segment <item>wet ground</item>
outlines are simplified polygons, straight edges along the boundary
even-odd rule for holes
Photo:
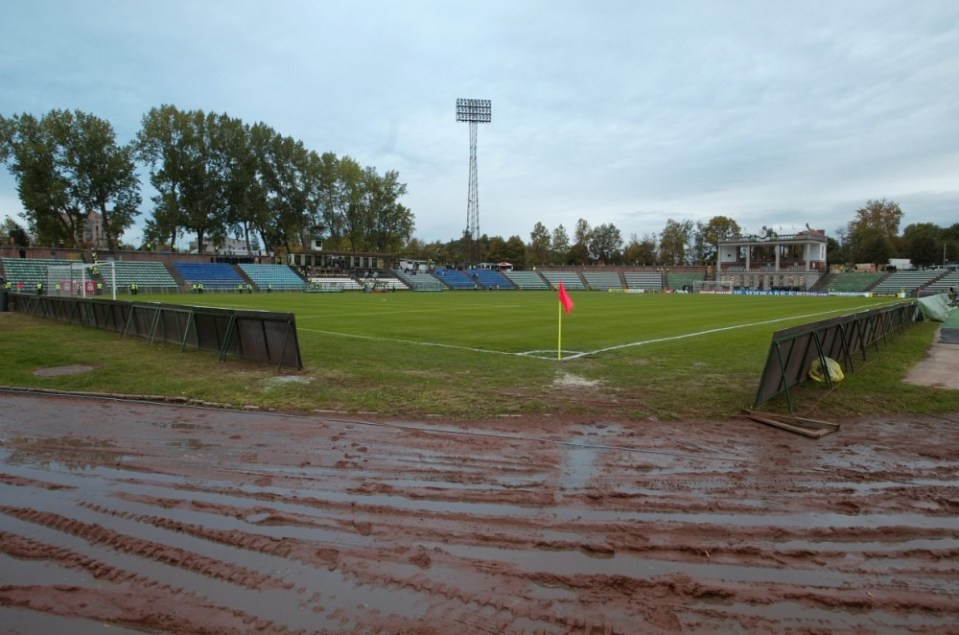
[[[847,421],[836,434],[813,441],[743,419],[720,423],[604,422],[510,419],[468,426],[366,422],[3,392],[0,401],[0,633],[70,632],[275,633],[959,633],[959,415]]]

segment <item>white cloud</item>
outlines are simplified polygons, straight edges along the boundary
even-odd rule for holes
[[[397,169],[408,187],[419,238],[446,240],[460,236],[466,220],[468,137],[466,124],[454,122],[454,101],[460,96],[492,99],[493,122],[479,127],[480,226],[484,234],[527,237],[535,222],[573,227],[580,216],[595,225],[613,221],[625,236],[660,232],[667,218],[702,220],[723,213],[748,228],[812,224],[833,232],[870,198],[898,200],[910,221],[952,225],[959,216],[959,111],[959,5],[946,0],[909,3],[875,0],[794,3],[685,1],[666,5],[608,0],[593,3],[493,1],[469,6],[442,2],[137,2],[65,3],[44,0],[8,6],[0,49],[0,115],[74,107],[111,120],[122,141],[133,137],[145,112],[164,103],[232,114],[250,123],[262,121],[318,150],[351,156],[382,171]],[[0,177],[0,215],[16,199],[14,180]]]

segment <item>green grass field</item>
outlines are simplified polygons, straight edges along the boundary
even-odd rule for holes
[[[562,361],[557,360],[559,306],[554,292],[438,292],[434,293],[218,294],[142,297],[137,300],[294,312],[305,368],[302,373],[277,375],[276,370],[233,360],[220,364],[208,353],[191,352],[71,326],[18,317],[6,318],[17,336],[0,338],[0,353],[20,363],[2,365],[1,384],[140,394],[176,395],[239,406],[415,418],[473,419],[516,415],[680,419],[727,417],[752,404],[773,331],[878,306],[890,299],[642,294],[572,292],[576,308],[562,319]],[[959,394],[901,385],[901,375],[925,353],[935,327],[924,322],[894,340],[885,351],[832,392],[814,386],[798,389],[799,407],[813,409],[821,417],[876,412],[959,411]],[[32,371],[55,364],[93,364],[100,373],[38,379]],[[767,409],[782,409],[786,405],[772,402]]]

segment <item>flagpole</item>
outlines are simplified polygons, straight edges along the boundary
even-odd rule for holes
[[[561,351],[562,329],[562,320],[563,306],[561,302],[557,303],[558,315],[558,335],[557,356],[557,360],[561,362]]]

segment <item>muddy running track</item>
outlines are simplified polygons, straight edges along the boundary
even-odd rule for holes
[[[959,632],[959,417],[917,416],[907,421],[845,421],[839,433],[814,441],[745,421],[692,424],[503,420],[480,426],[379,423],[0,392],[0,632],[343,633],[502,633]]]

